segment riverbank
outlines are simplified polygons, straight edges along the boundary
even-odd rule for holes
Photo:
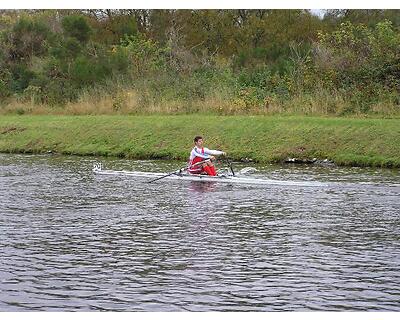
[[[161,116],[157,115],[143,116],[67,116],[42,115],[4,116],[0,117],[0,152],[17,153],[44,153],[51,152],[63,154],[113,156],[137,159],[151,159],[160,158],[186,160],[192,145],[192,137],[199,134],[205,136],[207,147],[225,150],[231,158],[236,160],[248,158],[265,163],[282,161],[288,158],[317,159],[328,159],[339,165],[391,167],[400,167],[400,119],[366,119],[293,116],[217,116],[195,115]]]

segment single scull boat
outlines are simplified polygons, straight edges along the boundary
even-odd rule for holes
[[[247,184],[270,185],[302,186],[321,186],[321,184],[317,183],[297,181],[288,181],[254,178],[241,177],[236,175],[234,176],[230,174],[223,174],[216,176],[212,176],[195,174],[191,174],[186,171],[182,171],[180,170],[170,174],[151,172],[130,171],[120,170],[122,171],[110,170],[103,170],[101,164],[95,164],[93,168],[93,173],[97,175],[126,176],[153,179],[149,181],[154,181],[163,178],[167,179],[189,181],[212,182],[232,183]]]

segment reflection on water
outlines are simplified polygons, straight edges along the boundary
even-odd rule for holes
[[[212,182],[207,182],[207,181],[200,183],[197,181],[188,181],[187,183],[190,191],[197,193],[203,194],[203,193],[215,191],[218,187],[218,183],[216,182],[210,181]]]
[[[322,182],[324,187],[308,187],[288,185],[245,186],[216,183],[165,181],[149,184],[144,179],[92,176],[91,167],[98,159],[73,157],[47,156],[0,155],[0,311],[47,310],[51,311],[92,310],[137,311],[214,311],[339,310],[400,311],[400,242],[398,229],[400,216],[400,192],[399,171],[351,168],[330,168],[258,166],[257,177],[280,180]],[[105,168],[150,171],[170,171],[182,165],[177,163],[104,159]]]

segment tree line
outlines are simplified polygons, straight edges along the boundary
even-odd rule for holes
[[[0,105],[4,106],[11,101],[61,107],[67,103],[77,101],[85,92],[97,97],[99,92],[116,97],[111,104],[117,112],[127,101],[121,92],[133,87],[139,97],[136,101],[140,110],[156,105],[161,108],[171,102],[185,106],[187,112],[198,111],[198,106],[206,101],[224,101],[223,106],[213,106],[220,113],[275,111],[291,111],[342,114],[380,112],[398,112],[400,85],[400,16],[398,10],[326,10],[322,19],[307,10],[242,10],[4,10],[0,12]]]

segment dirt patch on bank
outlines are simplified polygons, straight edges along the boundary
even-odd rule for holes
[[[26,129],[27,128],[16,127],[12,126],[10,127],[6,127],[0,128],[0,134],[5,134],[25,131]]]

